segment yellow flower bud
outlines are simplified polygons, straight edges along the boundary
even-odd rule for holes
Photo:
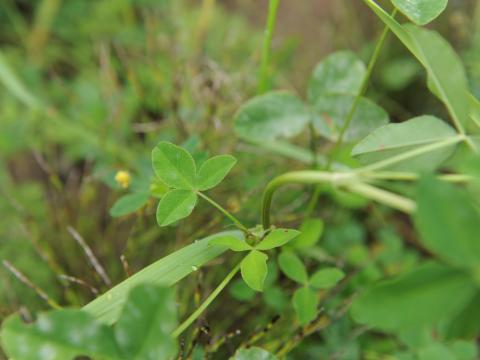
[[[122,171],[118,171],[115,176],[115,180],[121,187],[125,189],[128,188],[131,182],[131,176],[129,172],[121,170]]]

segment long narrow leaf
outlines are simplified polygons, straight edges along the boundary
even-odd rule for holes
[[[222,254],[227,248],[209,244],[211,240],[219,236],[230,235],[241,236],[241,233],[234,231],[219,233],[195,242],[165,257],[150,265],[126,280],[122,282],[85,306],[83,309],[92,314],[98,319],[106,323],[111,324],[115,322],[131,288],[141,283],[150,283],[164,285],[172,285],[182,279],[202,265]]]
[[[23,83],[19,80],[17,76],[10,67],[2,53],[0,53],[0,81],[7,89],[11,93],[22,102],[29,107],[33,108],[37,108],[40,103],[38,99],[36,99],[34,95],[30,93]]]

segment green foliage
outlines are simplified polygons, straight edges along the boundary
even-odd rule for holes
[[[113,329],[106,325],[97,321],[93,316],[81,310],[58,310],[40,315],[34,324],[24,324],[18,315],[12,315],[2,326],[1,337],[2,343],[8,355],[20,360],[47,359],[58,360],[71,359],[80,355],[106,359],[146,359],[171,358],[177,353],[177,346],[171,334],[176,325],[176,315],[175,300],[171,289],[149,285],[140,285],[131,290],[118,322]]]
[[[319,303],[318,297],[315,289],[328,289],[333,287],[345,276],[343,272],[335,268],[326,268],[319,270],[309,279],[306,267],[298,257],[293,252],[287,251],[281,253],[278,259],[279,266],[284,274],[291,279],[297,282],[303,286],[295,291],[292,299],[293,307],[299,320],[300,324],[305,325],[314,320],[317,315],[317,310]]]
[[[299,231],[290,229],[274,229],[265,236],[259,244],[255,246],[256,249],[261,250],[268,250],[282,246],[289,242],[299,235],[300,233]]]
[[[177,324],[177,319],[174,292],[169,288],[160,288],[149,285],[141,285],[132,289],[124,306],[124,308],[114,328],[115,339],[122,355],[125,359],[152,360],[162,358],[172,358],[177,352],[177,346],[176,342],[171,335]]]
[[[317,133],[332,141],[337,140],[340,132],[344,125],[347,116],[355,100],[356,94],[360,91],[363,78],[366,72],[365,66],[361,60],[352,53],[347,51],[342,51],[329,56],[315,67],[308,88],[308,106],[295,96],[285,92],[271,92],[252,99],[242,106],[237,113],[235,119],[235,129],[238,135],[249,141],[268,140],[274,140],[280,137],[290,138],[299,134],[306,128],[307,124],[312,123]],[[389,122],[388,114],[380,107],[371,101],[361,97],[345,137],[346,141],[355,141],[365,136],[372,130]]]
[[[292,302],[298,318],[300,324],[304,325],[315,319],[317,315],[317,310],[319,302],[318,297],[315,291],[308,287],[303,287],[296,290],[293,296]]]
[[[252,246],[248,244],[245,240],[235,236],[219,236],[221,237],[217,237],[210,241],[210,244],[214,245],[223,246],[233,251],[237,251],[239,252],[253,250]]]
[[[204,162],[197,173],[195,161],[189,152],[180,147],[168,142],[160,142],[152,152],[152,162],[154,170],[160,180],[173,189],[163,195],[158,205],[157,212],[157,223],[161,226],[167,226],[190,215],[195,207],[197,200],[197,192],[207,190],[219,184],[225,177],[237,161],[233,156],[227,155],[221,155],[210,158]]]
[[[237,232],[224,232],[196,241],[192,244],[184,247],[158,260],[114,287],[107,292],[86,305],[83,309],[90,313],[103,322],[110,324],[114,323],[118,319],[121,308],[125,302],[127,295],[131,288],[138,284],[145,283],[153,283],[163,285],[173,285],[211,260],[219,256],[225,251],[225,247],[213,246],[210,243],[214,238],[232,235],[240,237],[243,235]]]
[[[257,291],[262,291],[267,274],[268,270],[267,266],[267,262],[268,256],[261,252],[256,250],[252,250],[241,262],[241,271],[242,277],[249,287]]]
[[[242,106],[235,117],[235,129],[238,135],[245,139],[272,140],[281,137],[291,137],[300,134],[309,121],[309,113],[303,102],[294,95],[287,92],[271,92],[252,99]]]
[[[374,287],[357,299],[352,308],[352,315],[356,321],[386,330],[394,331],[418,328],[435,325],[444,320],[449,320],[467,304],[474,294],[474,289],[471,285],[471,280],[467,273],[447,267],[437,263],[427,263],[396,279],[383,282]],[[454,297],[450,296],[455,293]]]
[[[252,347],[248,349],[240,349],[236,352],[234,356],[229,359],[233,360],[277,360],[278,358],[272,354],[265,350],[257,347]]]
[[[480,214],[479,117],[477,49],[473,26],[480,12],[458,1],[440,21],[449,20],[448,27],[432,25],[448,36],[450,43],[435,31],[419,27],[440,16],[447,4],[447,0],[392,0],[394,11],[391,16],[373,0],[364,0],[365,8],[333,2],[325,9],[336,13],[322,20],[321,32],[329,35],[328,50],[352,42],[360,56],[346,49],[330,54],[316,65],[309,80],[300,73],[312,60],[303,57],[298,45],[273,34],[279,0],[271,0],[258,73],[256,61],[260,36],[243,17],[218,1],[172,1],[49,1],[0,3],[0,27],[3,47],[0,51],[0,83],[6,90],[0,97],[0,253],[4,268],[0,270],[0,317],[19,309],[29,325],[16,314],[4,320],[0,336],[5,356],[18,359],[89,357],[103,359],[174,359],[179,351],[184,358],[279,359],[341,358],[356,359],[476,359],[480,324],[480,248],[476,242]],[[375,44],[366,41],[378,28],[362,13],[371,9],[386,26]],[[58,304],[83,308],[34,314],[48,305],[57,308]],[[285,4],[289,17],[305,4]],[[316,52],[325,53],[319,37],[314,35]],[[395,21],[398,11],[407,17],[407,25]],[[345,24],[347,37],[338,32],[338,24]],[[421,68],[426,69],[427,85],[422,84]],[[302,36],[302,46],[310,47],[308,36]],[[176,297],[172,287],[183,279]],[[440,100],[428,99],[427,88]],[[233,225],[238,231],[218,232]],[[152,206],[151,197],[159,199],[158,207]],[[237,163],[234,176],[226,177]]]
[[[308,99],[311,104],[314,104],[318,98],[326,94],[345,94],[356,95],[360,90],[362,83],[362,79],[366,72],[366,68],[363,62],[353,53],[349,51],[340,51],[328,56],[316,66],[311,76],[308,88]]]
[[[97,323],[94,317],[84,312],[76,310],[60,310],[40,315],[35,323],[28,325],[23,323],[19,315],[13,315],[3,323],[1,334],[2,343],[3,347],[9,356],[23,360],[43,358],[56,360],[73,358],[80,355],[112,359],[118,358],[118,349],[111,329],[106,325]]]
[[[313,274],[310,280],[310,285],[318,289],[328,289],[334,287],[341,280],[345,277],[345,274],[340,270],[336,268],[326,268],[319,270]]]
[[[153,168],[157,176],[166,184],[171,188],[183,190],[192,190],[195,188],[196,180],[196,166],[193,158],[187,151],[180,147],[167,142],[161,142],[156,146],[152,152],[152,160]]]
[[[392,0],[395,7],[399,10],[413,22],[419,25],[425,25],[432,21],[442,13],[445,9],[448,3],[448,0]]]
[[[441,120],[432,116],[422,116],[397,124],[391,124],[377,129],[357,144],[355,146],[352,151],[352,155],[358,158],[363,164],[369,164],[384,160],[403,153],[444,140],[448,139],[455,136],[455,131],[451,127]],[[432,151],[421,156],[398,163],[391,167],[392,170],[407,171],[426,171],[433,170],[442,164],[453,152],[456,146],[452,145],[451,146]]]
[[[136,211],[141,208],[148,203],[150,197],[150,193],[132,193],[123,196],[116,201],[110,210],[110,215],[113,217],[118,217],[123,216]]]
[[[198,172],[196,182],[196,186],[200,191],[204,191],[212,188],[218,185],[226,176],[231,169],[236,163],[236,159],[230,155],[220,155],[211,158],[204,162],[200,168]]]
[[[465,71],[460,59],[449,44],[434,31],[424,29],[411,25],[403,26],[398,23],[374,2],[371,0],[364,0],[380,18],[402,42],[424,67],[428,75],[428,82],[430,90],[445,104],[457,129],[461,130],[468,121],[470,104],[468,98],[468,89]]]
[[[419,183],[417,192],[418,208],[415,218],[416,224],[423,244],[445,262],[457,267],[474,269],[480,265],[480,245],[477,240],[478,234],[478,226],[480,222],[480,216],[468,193],[449,184],[443,183],[431,177],[422,177]],[[450,211],[453,207],[456,211]]]
[[[331,140],[337,140],[339,136],[340,131],[345,124],[345,120],[354,102],[355,97],[350,95],[326,94],[318,98],[312,106],[314,114],[313,123],[315,130],[321,135]],[[361,98],[352,119],[351,124],[345,135],[345,140],[350,142],[359,140],[367,135],[372,131],[381,126],[386,125],[389,121],[388,114],[380,107],[368,99]]]
[[[278,258],[278,262],[281,270],[291,279],[305,286],[308,282],[308,275],[305,267],[299,258],[292,252],[282,252]]]
[[[180,190],[176,189],[168,192],[163,196],[158,205],[156,217],[157,217],[157,221],[160,226],[166,226],[186,217],[190,215],[196,205],[197,199],[195,192],[188,190]]]
[[[306,249],[315,245],[319,240],[322,235],[324,228],[324,222],[320,219],[313,219],[309,218],[304,221],[300,227],[300,235],[298,236],[289,243],[289,247],[290,246],[296,249]]]

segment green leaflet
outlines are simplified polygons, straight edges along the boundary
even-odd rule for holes
[[[308,276],[307,271],[304,265],[300,259],[292,252],[288,251],[283,252],[279,255],[278,262],[281,269],[289,278],[301,284],[306,285],[308,282]]]
[[[317,308],[319,303],[317,295],[314,290],[313,290],[308,287],[301,287],[295,291],[293,298],[293,306],[295,310],[299,320],[300,324],[305,325],[314,320],[317,314]]]
[[[417,192],[418,209],[415,215],[415,223],[420,235],[421,242],[441,259],[457,267],[476,268],[480,267],[480,245],[478,233],[478,227],[480,223],[480,215],[474,206],[468,193],[461,189],[436,179],[432,176],[423,176],[419,182]]]
[[[161,181],[160,188],[154,193],[161,194],[161,199],[158,206],[156,215],[159,226],[166,226],[190,215],[196,204],[198,191],[208,190],[217,185],[221,182],[236,163],[236,159],[230,155],[223,155],[215,156],[205,161],[197,174],[195,161],[188,151],[169,142],[160,142],[155,148],[152,153],[152,163],[155,173]],[[162,185],[170,186],[171,190],[165,193]]]
[[[145,282],[149,283],[170,285],[174,284],[209,261],[219,256],[225,251],[225,247],[215,246],[208,243],[216,237],[228,235],[243,236],[241,232],[233,231],[219,233],[195,242],[167,256],[148,266],[124,281],[114,287],[85,306],[83,309],[90,313],[103,322],[110,324],[114,323],[117,319],[130,289],[137,285]]]
[[[273,229],[255,248],[259,250],[267,250],[283,246],[284,245],[293,239],[297,237],[300,233],[299,231],[291,229]]]
[[[22,322],[17,314],[12,316],[2,325],[1,337],[3,346],[9,356],[16,359],[23,360],[45,359],[56,360],[72,359],[82,355],[100,359],[121,360],[154,360],[162,358],[169,359],[177,354],[177,345],[172,333],[177,324],[174,292],[171,288],[142,284],[133,289],[129,294],[118,323],[113,329],[86,312],[78,309],[56,310],[40,315],[36,322],[28,325]]]
[[[39,359],[60,360],[72,359],[79,355],[85,355],[96,358],[115,360],[120,358],[118,349],[111,328],[104,324],[98,323],[92,315],[78,310],[69,309],[67,310],[58,310],[40,315],[35,323],[27,325],[21,320],[19,315],[15,314],[9,317],[2,325],[1,338],[3,348],[10,357],[20,360],[35,360]]]
[[[319,63],[315,68],[310,79],[308,89],[308,99],[311,104],[315,103],[318,98],[325,94],[345,94],[356,95],[360,90],[361,85],[366,72],[366,68],[363,62],[359,59],[357,55],[350,51],[339,51],[328,56]]]
[[[356,157],[364,164],[369,164],[377,162],[423,146],[429,145],[442,140],[455,136],[455,130],[438,118],[431,116],[420,116],[398,124],[390,124],[382,127],[375,130],[354,147],[351,154]],[[454,151],[455,145],[442,148],[408,160],[401,162],[390,167],[390,169],[398,170],[417,171],[426,171],[435,169],[443,163]]]
[[[113,217],[118,217],[123,216],[129,214],[138,210],[148,203],[150,197],[150,193],[132,193],[123,196],[116,201],[110,210],[110,215]]]
[[[263,291],[264,282],[266,278],[268,270],[267,266],[267,262],[268,256],[261,252],[256,250],[252,250],[241,262],[241,273],[242,277],[249,287],[257,291]]]
[[[120,316],[114,328],[115,339],[122,354],[125,359],[138,360],[155,360],[164,358],[167,359],[173,358],[177,352],[177,345],[175,340],[172,335],[177,325],[177,312],[173,288],[152,286],[148,284],[141,284],[131,290],[129,294]]]
[[[480,292],[477,291],[475,295],[463,310],[459,313],[448,323],[446,332],[446,336],[453,339],[456,338],[469,338],[473,339],[477,337],[480,330],[480,308],[478,305],[480,302]]]
[[[316,244],[322,235],[324,227],[324,222],[320,219],[307,218],[302,224],[300,228],[300,235],[293,239],[287,246],[297,249],[306,249]]]
[[[280,137],[284,137],[288,138],[299,134],[304,129],[308,122],[310,116],[306,107],[300,99],[291,93],[275,91],[253,98],[243,105],[238,111],[235,117],[235,131],[241,137],[248,140],[253,139],[253,140],[270,141]]]
[[[336,268],[325,268],[320,270],[319,270],[313,274],[309,282],[312,287],[319,289],[328,289],[333,287],[341,280],[345,277],[345,274],[340,270]]]
[[[229,155],[219,155],[211,158],[204,162],[200,168],[197,175],[196,182],[196,188],[201,191],[207,190],[213,188],[221,182],[236,163],[237,161],[233,156]]]
[[[229,235],[227,236],[220,236],[215,238],[210,241],[210,244],[219,246],[223,246],[233,251],[241,252],[244,251],[248,251],[254,249],[242,238],[237,237],[235,236]]]
[[[171,187],[176,189],[189,190],[194,189],[196,178],[196,166],[193,158],[185,149],[168,142],[161,142],[152,150],[152,162],[153,168],[157,176],[166,184]]]
[[[447,108],[458,131],[464,133],[464,128],[469,120],[470,106],[468,86],[465,71],[460,59],[449,44],[435,32],[417,27],[413,25],[402,26],[372,0],[363,0],[390,29],[419,61],[427,71],[430,88],[437,95]]]
[[[392,0],[392,2],[396,8],[400,11],[412,21],[418,25],[425,25],[432,21],[440,15],[445,9],[448,3],[448,0]]]
[[[442,321],[450,319],[457,314],[465,307],[475,294],[475,289],[469,275],[465,272],[432,262],[424,264],[409,272],[393,280],[382,281],[357,298],[353,304],[351,311],[353,318],[358,322],[380,329],[388,331],[395,331],[412,329],[435,325]]]
[[[327,94],[318,97],[312,107],[313,115],[313,125],[316,131],[321,135],[333,141],[336,140],[355,99],[355,96],[343,94]],[[371,101],[365,98],[361,98],[354,114],[350,125],[345,135],[345,141],[356,141],[366,136],[378,127],[388,124],[389,120],[388,114],[380,107]]]
[[[196,205],[197,199],[197,195],[193,191],[187,190],[171,190],[163,196],[159,203],[156,214],[157,222],[160,226],[166,226],[190,215]]]

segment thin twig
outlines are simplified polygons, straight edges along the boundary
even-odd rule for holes
[[[128,278],[129,277],[133,274],[132,273],[130,267],[130,266],[126,257],[123,253],[120,257],[120,260],[122,264],[124,271]]]
[[[86,243],[80,234],[71,226],[67,226],[67,229],[70,234],[77,242],[81,246],[89,261],[92,266],[106,285],[111,287],[111,281],[105,270],[99,262],[91,249]]]
[[[96,288],[85,281],[81,279],[69,275],[61,274],[58,277],[63,280],[83,286],[89,289],[94,295],[98,295],[99,291]]]
[[[31,289],[50,306],[55,309],[59,309],[62,307],[48,296],[46,292],[36,285],[29,279],[19,270],[15,267],[7,260],[3,260],[3,266],[9,271],[20,281]]]

